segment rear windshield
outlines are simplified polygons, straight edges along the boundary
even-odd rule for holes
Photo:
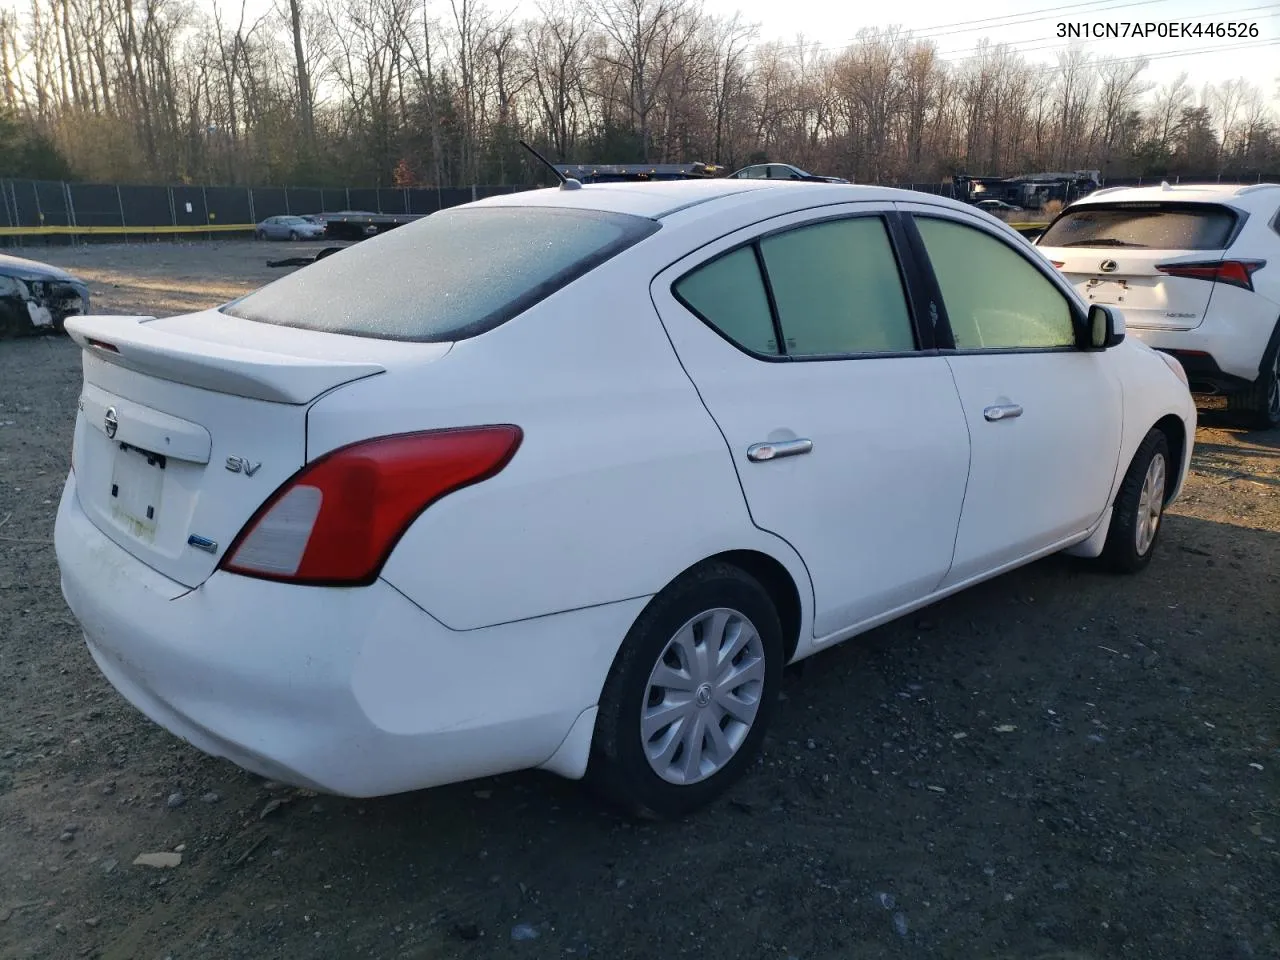
[[[1228,208],[1212,205],[1161,203],[1119,203],[1088,205],[1065,213],[1038,239],[1038,245],[1045,247],[1127,247],[1169,250],[1220,250],[1226,247],[1236,226],[1237,214]]]
[[[225,313],[250,320],[305,329],[378,338],[427,342],[451,341],[471,337],[498,326],[658,229],[658,222],[645,218],[597,211],[543,207],[474,207],[445,210],[365,241],[311,264],[221,308]]]

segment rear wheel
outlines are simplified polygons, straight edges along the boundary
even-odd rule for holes
[[[602,692],[588,780],[604,797],[641,816],[679,818],[711,802],[739,778],[757,755],[777,697],[785,651],[777,609],[760,583],[736,567],[716,562],[697,569],[676,581],[654,598],[628,633]]]
[[[295,230],[291,230],[289,234],[289,241],[298,241],[300,238],[298,232]]]
[[[260,229],[255,232],[255,239],[261,241],[266,240],[266,233]]]
[[[1103,564],[1116,572],[1133,573],[1145,568],[1150,561],[1162,524],[1164,504],[1172,475],[1168,439],[1162,431],[1152,428],[1140,445],[1125,475],[1115,501],[1108,536],[1100,559]]]
[[[1228,397],[1228,410],[1238,414],[1251,426],[1261,429],[1270,429],[1280,426],[1280,336],[1273,336],[1273,341],[1264,357],[1263,370],[1258,380],[1248,388]]]

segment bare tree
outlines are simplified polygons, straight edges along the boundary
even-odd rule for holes
[[[638,135],[642,160],[649,161],[652,149],[651,116],[658,102],[659,93],[681,54],[694,35],[697,13],[690,0],[600,0],[596,10],[597,21],[611,42],[602,58],[616,68],[625,81],[625,107]],[[615,98],[617,93],[606,93]]]

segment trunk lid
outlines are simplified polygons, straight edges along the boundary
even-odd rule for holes
[[[1156,269],[1157,265],[1180,261],[1199,262],[1208,259],[1220,259],[1224,251],[1146,250],[1098,248],[1044,248],[1042,252],[1051,259],[1087,302],[1113,305],[1123,309],[1127,326],[1187,330],[1199,326],[1206,315],[1215,283],[1193,278],[1170,276]]]
[[[214,310],[175,318],[86,316],[67,320],[67,331],[82,348],[84,379],[75,429],[72,463],[79,502],[93,523],[117,544],[164,575],[193,588],[212,574],[228,545],[269,495],[306,463],[306,416],[312,402],[331,390],[409,362],[434,360],[448,352],[450,344],[410,344],[312,332],[240,320]]]

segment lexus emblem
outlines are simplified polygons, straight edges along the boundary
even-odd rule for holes
[[[1115,272],[1117,270],[1118,266],[1117,262],[1112,259],[1106,259],[1101,262],[1100,267],[1101,271],[1105,273]]]
[[[104,429],[108,438],[114,438],[117,432],[119,423],[117,415],[114,407],[108,407],[105,413],[104,420]]]

